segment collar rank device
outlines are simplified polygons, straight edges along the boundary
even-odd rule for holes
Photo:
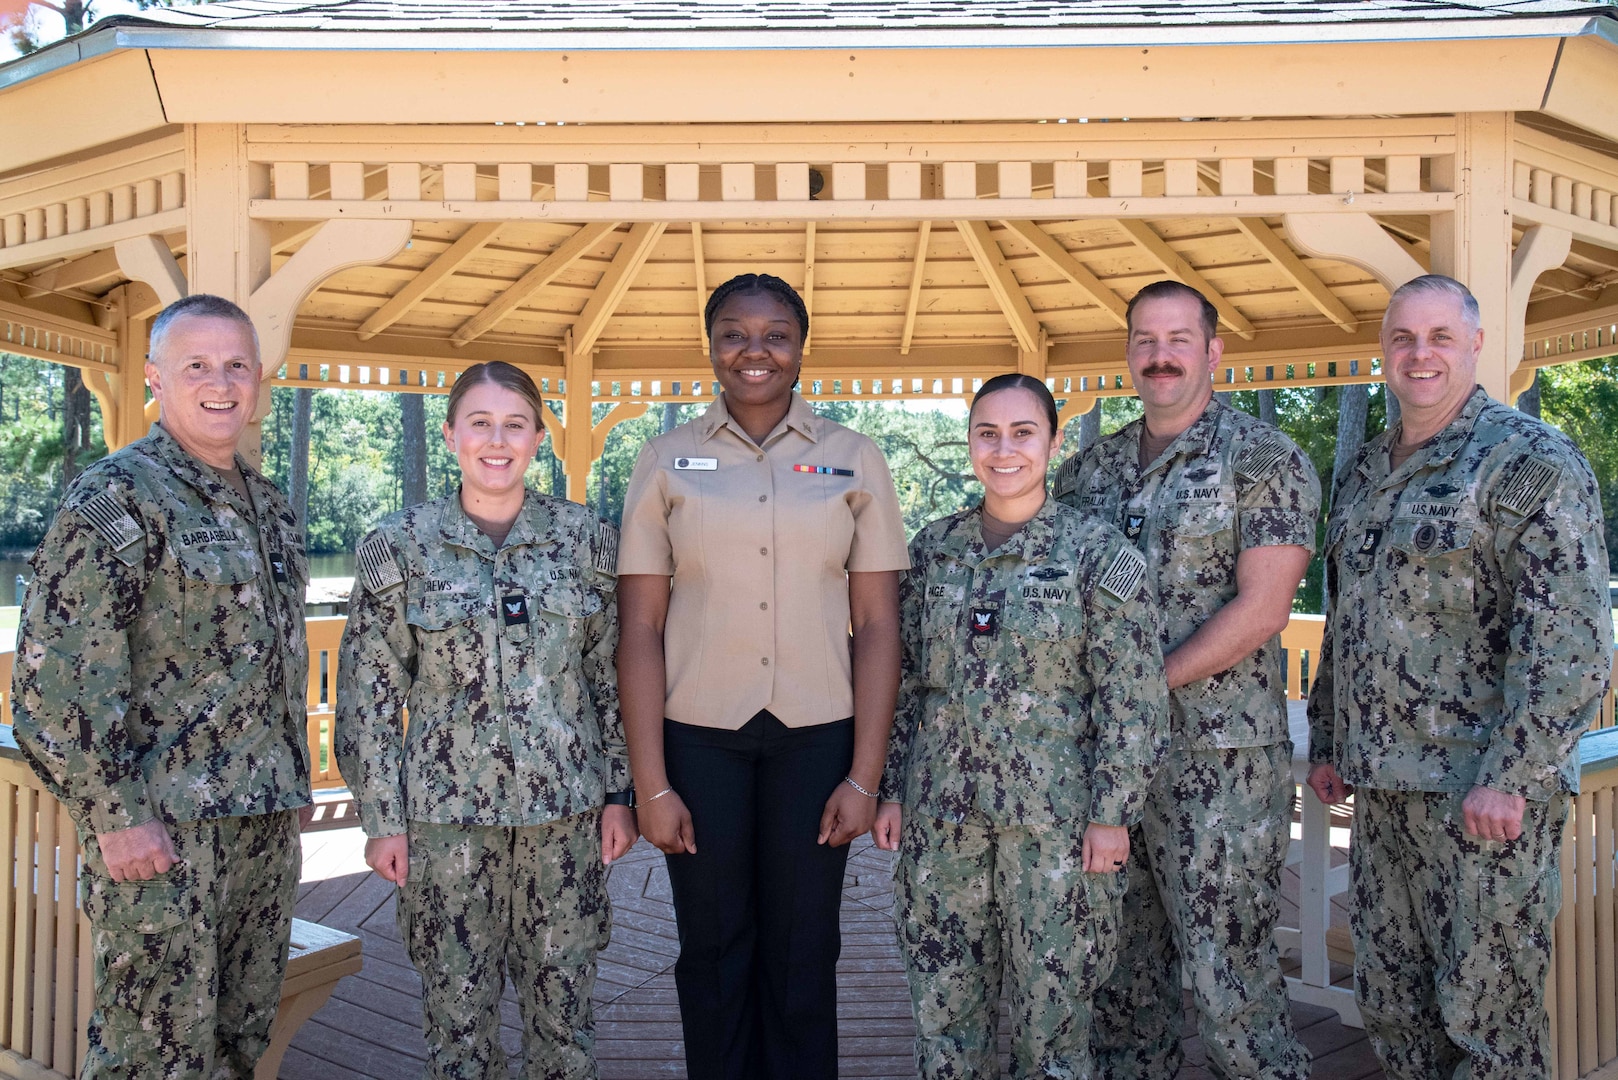
[[[501,598],[501,611],[504,625],[509,626],[529,624],[529,615],[526,597],[524,594],[512,594]]]
[[[268,559],[272,575],[273,582],[284,584],[289,581],[286,561],[282,553],[276,552],[269,552]]]
[[[1126,515],[1126,524],[1125,531],[1126,535],[1132,542],[1138,540],[1145,520],[1145,514],[1130,514]]]

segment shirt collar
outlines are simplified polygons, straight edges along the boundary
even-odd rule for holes
[[[255,516],[250,505],[214,468],[197,458],[184,448],[180,442],[158,422],[153,422],[147,439],[149,451],[178,477],[198,491],[207,501],[227,503],[251,519]],[[255,474],[239,453],[234,455],[234,461],[245,482],[251,486],[254,482]]]
[[[1418,470],[1447,464],[1459,454],[1469,439],[1481,413],[1491,400],[1487,392],[1480,386],[1475,386],[1459,414],[1426,444],[1418,449],[1397,469],[1389,469],[1389,478],[1411,475]],[[1402,422],[1367,444],[1361,452],[1358,463],[1360,471],[1369,473],[1373,462],[1382,453],[1390,454],[1402,432]]]
[[[793,390],[787,414],[760,445],[767,446],[789,429],[796,431],[812,443],[818,442],[818,428],[822,421],[813,411],[812,406],[797,392]],[[722,391],[710,405],[698,423],[699,438],[706,442],[724,428],[728,427],[751,445],[751,439],[738,423],[734,422],[726,405],[725,396]]]
[[[967,512],[962,521],[963,527],[958,534],[963,546],[963,555],[975,563],[988,559],[1014,555],[1031,564],[1042,563],[1047,559],[1055,538],[1054,518],[1058,512],[1056,499],[1048,495],[1039,511],[999,548],[992,552],[988,551],[982,537],[983,504],[981,500]]]
[[[459,487],[454,496],[448,499],[440,523],[440,531],[445,540],[458,546],[471,549],[492,559],[501,550],[522,545],[554,542],[551,518],[542,496],[530,489],[525,489],[523,504],[502,545],[497,549],[492,539],[482,532],[463,510]]]

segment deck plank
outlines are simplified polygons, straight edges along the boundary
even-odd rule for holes
[[[420,980],[399,937],[395,916],[397,889],[365,868],[353,838],[333,829],[306,846],[306,880],[300,888],[296,916],[359,935],[363,943],[365,970],[342,981],[330,1001],[303,1027],[282,1065],[282,1080],[323,1080],[336,1074],[363,1080],[413,1080],[421,1075],[426,1049],[420,1026]],[[678,946],[663,857],[643,841],[609,870],[608,889],[614,905],[613,941],[600,958],[596,989],[597,1053],[602,1080],[676,1080],[685,1076],[679,1013],[672,972]],[[875,1080],[911,1080],[915,1075],[911,1054],[913,1031],[908,991],[892,927],[891,857],[861,838],[849,857],[841,922],[845,946],[838,966],[840,1075]],[[1294,1004],[1293,1016],[1302,1040],[1315,1056],[1313,1080],[1378,1080],[1382,1077],[1362,1031],[1343,1027],[1330,1009]],[[514,991],[508,982],[501,1006],[501,1043],[515,1056],[520,1037]],[[1177,1080],[1208,1079],[1192,1018],[1185,1025],[1187,1061]],[[1296,874],[1289,868],[1283,890],[1283,921],[1295,914]],[[1008,1025],[1002,1023],[1002,1052]],[[1333,924],[1347,923],[1345,912]]]

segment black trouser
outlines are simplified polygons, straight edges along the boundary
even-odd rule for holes
[[[697,852],[667,857],[681,948],[675,971],[690,1078],[699,1080],[827,1080],[837,1075],[835,967],[840,950],[839,907],[848,848],[815,844],[827,798],[849,772],[853,749],[853,719],[805,728],[791,729],[763,710],[736,732],[665,721],[665,760],[669,781],[691,811]]]

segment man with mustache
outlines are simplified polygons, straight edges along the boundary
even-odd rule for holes
[[[1558,858],[1570,794],[1578,787],[1577,739],[1595,720],[1607,680],[1613,639],[1600,495],[1590,466],[1571,441],[1547,425],[1490,398],[1474,379],[1483,341],[1477,300],[1455,279],[1429,274],[1399,287],[1390,300],[1379,334],[1387,383],[1401,406],[1401,422],[1365,445],[1336,484],[1326,540],[1328,619],[1310,698],[1310,786],[1326,804],[1354,795],[1354,833],[1350,856],[1356,996],[1373,1047],[1389,1080],[1460,1076],[1476,1080],[1542,1080],[1549,1076],[1549,1028],[1544,999],[1553,921],[1562,901]]]
[[[311,801],[305,708],[307,653],[303,606],[308,573],[299,523],[282,494],[235,452],[260,397],[260,363],[256,334],[247,314],[228,300],[200,293],[174,302],[153,320],[145,374],[161,412],[149,435],[94,464],[75,480],[33,562],[36,576],[22,614],[14,676],[15,739],[37,775],[73,816],[84,852],[80,897],[93,934],[94,1000],[80,1080],[195,1080],[250,1076],[266,1048],[280,996],[300,865],[299,821]]]
[[[1215,308],[1197,291],[1172,280],[1144,287],[1128,305],[1127,363],[1145,416],[1065,462],[1055,483],[1057,498],[1119,527],[1143,551],[1162,611],[1165,671],[1171,694],[1171,742],[1149,794],[1143,822],[1132,830],[1128,892],[1117,967],[1094,1001],[1092,1042],[1099,1076],[1111,1080],[1158,1080],[1175,1075],[1181,1063],[1181,968],[1189,970],[1209,1072],[1226,1080],[1308,1080],[1310,1056],[1294,1034],[1273,937],[1294,792],[1279,637],[1313,548],[1321,492],[1310,460],[1279,430],[1215,400],[1211,376],[1223,353]]]

